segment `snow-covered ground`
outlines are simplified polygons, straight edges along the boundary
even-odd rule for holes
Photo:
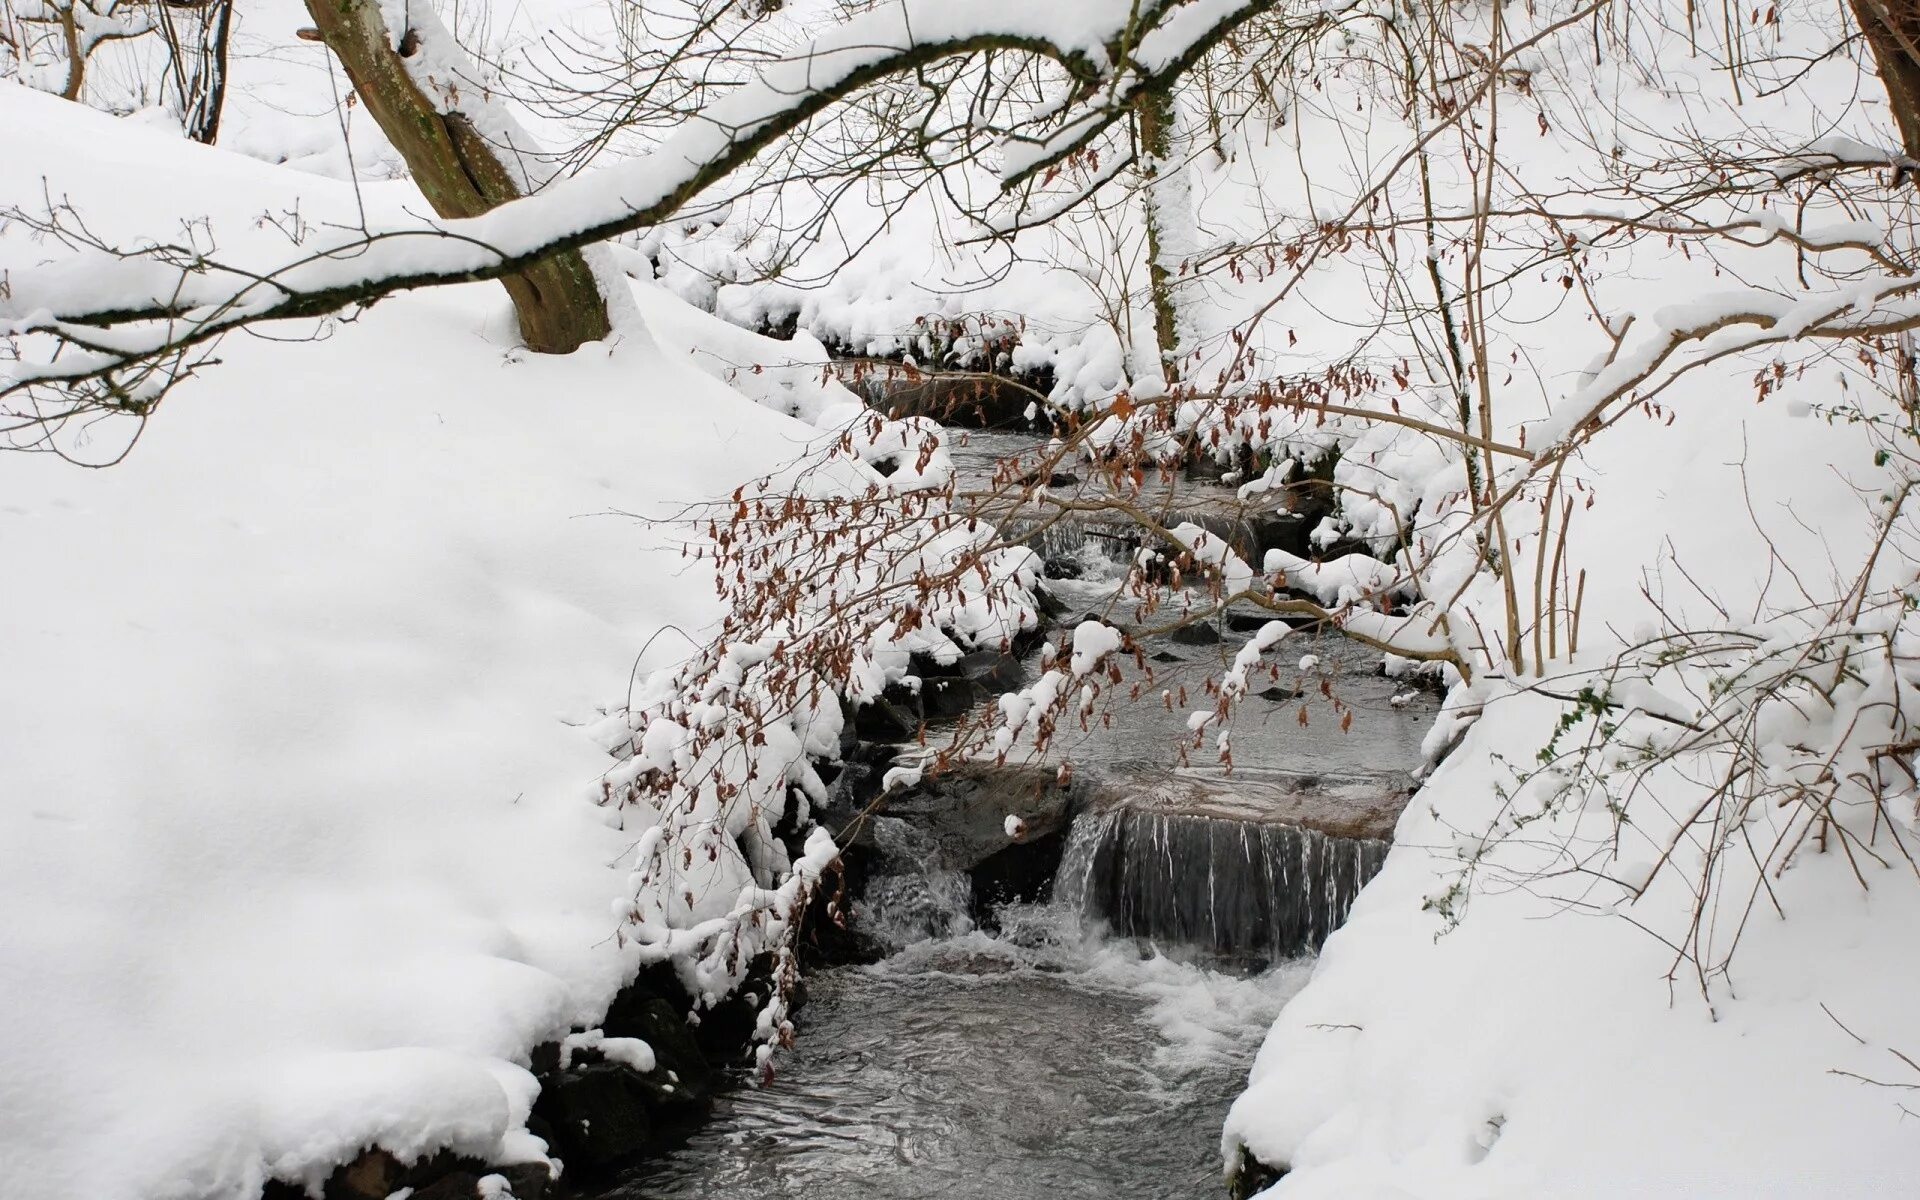
[[[520,1130],[532,1093],[526,1050],[596,1018],[636,963],[608,906],[623,889],[636,831],[595,803],[609,759],[587,728],[627,699],[636,676],[683,657],[715,614],[710,572],[683,559],[675,533],[645,521],[731,488],[797,454],[810,432],[634,335],[560,359],[516,355],[506,295],[492,284],[399,297],[309,343],[239,336],[220,347],[221,366],[170,399],[125,462],[94,472],[45,455],[8,454],[0,474],[0,815],[0,1151],[6,1195],[58,1200],[249,1195],[267,1176],[312,1181],[374,1141],[401,1153],[442,1146],[509,1161],[540,1152]],[[216,151],[11,86],[0,86],[7,199],[37,196],[43,174],[105,237],[152,229],[154,212],[212,215],[224,234],[288,212],[315,223],[352,213],[348,186]],[[405,183],[367,190],[368,204],[411,202]],[[108,453],[125,431],[107,424],[81,449]],[[12,236],[12,262],[43,252]]]

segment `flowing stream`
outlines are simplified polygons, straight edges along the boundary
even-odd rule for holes
[[[770,1086],[737,1088],[721,1099],[714,1119],[682,1148],[612,1194],[625,1200],[775,1200],[828,1197],[838,1200],[1076,1200],[1106,1197],[1140,1200],[1222,1196],[1218,1131],[1265,1029],[1307,973],[1301,959],[1251,977],[1227,973],[1084,932],[1072,914],[1048,905],[1006,911],[996,937],[977,931],[914,945],[873,966],[822,971],[811,978],[799,1042]]]
[[[1268,1025],[1310,971],[1310,957],[1386,853],[1380,833],[1334,838],[1271,820],[1292,789],[1341,798],[1343,788],[1378,796],[1418,761],[1418,743],[1434,709],[1433,699],[1377,674],[1377,657],[1335,636],[1301,633],[1285,641],[1275,669],[1235,720],[1235,779],[1268,778],[1235,794],[1215,762],[1195,763],[1166,803],[1081,813],[1074,819],[1049,902],[1002,907],[994,931],[976,929],[967,874],[918,868],[874,878],[856,914],[861,929],[895,951],[878,964],[824,969],[809,975],[797,1047],[779,1057],[773,1083],[728,1090],[711,1120],[680,1149],[640,1169],[604,1200],[1083,1200],[1194,1200],[1224,1196],[1218,1131]],[[1085,732],[1062,733],[1060,757],[1128,779],[1127,795],[1145,797],[1186,738],[1183,715],[1142,703]],[[1113,531],[1091,526],[1053,530],[1043,551],[1067,578],[1051,585],[1068,614],[1111,613],[1131,549]],[[1195,688],[1230,661],[1260,619],[1146,640],[1160,688]],[[1232,489],[1182,484],[1178,507],[1225,529],[1250,528],[1234,516]],[[963,471],[988,477],[998,456],[1032,447],[1028,435],[977,435],[955,453]],[[880,820],[880,845],[912,835],[903,821]],[[893,862],[925,859],[903,843]],[[1180,805],[1197,785],[1206,803]]]

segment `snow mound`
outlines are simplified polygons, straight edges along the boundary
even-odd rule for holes
[[[253,1196],[268,1177],[315,1185],[336,1162],[375,1142],[405,1157],[444,1146],[502,1164],[538,1157],[544,1148],[526,1133],[530,1047],[595,1023],[636,962],[609,912],[639,830],[596,803],[609,759],[585,728],[625,701],[634,673],[674,662],[714,617],[711,581],[654,520],[778,467],[817,433],[742,396],[640,333],[563,358],[517,359],[504,292],[482,284],[389,300],[351,323],[271,331],[312,345],[236,336],[219,349],[223,363],[170,398],[124,463],[90,472],[45,455],[9,455],[0,474],[0,781],[0,1011],[0,1152],[9,1183],[42,1200]],[[348,186],[223,154],[11,87],[0,87],[0,203],[37,203],[44,175],[106,237],[150,227],[155,211],[213,215],[226,237],[283,237],[265,217],[350,218],[357,200]],[[418,202],[404,183],[365,188],[370,208]],[[100,426],[78,448],[111,457],[127,431]],[[14,230],[0,238],[8,262],[31,261],[42,252]]]

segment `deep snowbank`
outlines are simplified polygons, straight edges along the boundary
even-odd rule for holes
[[[625,699],[637,671],[677,660],[712,617],[711,579],[640,519],[723,491],[795,454],[807,432],[637,337],[552,360],[509,354],[512,320],[499,288],[488,285],[393,299],[311,345],[236,336],[221,347],[222,364],[169,399],[126,462],[96,473],[44,456],[7,455],[0,465],[0,909],[9,914],[0,938],[0,1192],[46,1200],[248,1195],[269,1175],[311,1181],[368,1143],[519,1160],[540,1150],[520,1129],[531,1097],[528,1047],[595,1019],[632,964],[610,911],[637,833],[592,803],[608,757],[579,727]],[[155,229],[154,213],[214,214],[221,236],[281,237],[268,221],[343,219],[355,210],[349,187],[203,149],[12,87],[0,87],[0,188],[10,203],[64,195],[101,235]],[[366,204],[418,203],[404,184],[367,192]],[[41,254],[15,229],[5,241],[10,262]],[[88,448],[108,456],[120,431],[102,426]]]
[[[1667,979],[1693,898],[1667,878],[1634,904],[1619,885],[1584,874],[1541,875],[1518,887],[1508,872],[1565,871],[1557,839],[1588,843],[1599,826],[1561,820],[1509,841],[1451,933],[1425,902],[1445,890],[1462,842],[1489,827],[1505,788],[1547,742],[1564,704],[1511,693],[1498,699],[1403,814],[1388,862],[1323,951],[1312,980],[1283,1011],[1227,1124],[1227,1148],[1294,1172],[1266,1195],[1278,1198],[1452,1197],[1877,1197],[1909,1194],[1920,1160],[1907,1092],[1842,1076],[1914,1082],[1887,1047],[1907,1049],[1920,967],[1912,932],[1920,920],[1920,887],[1896,854],[1892,870],[1866,864],[1871,890],[1861,890],[1840,853],[1807,854],[1773,884],[1784,918],[1762,896],[1743,933],[1728,981],[1715,980],[1710,1006],[1687,965]],[[1588,464],[1597,498],[1581,537],[1596,658],[1649,625],[1643,582],[1681,618],[1712,616],[1662,555],[1666,549],[1737,612],[1765,591],[1768,538],[1790,562],[1855,562],[1879,472],[1854,433],[1775,405],[1755,407],[1733,381],[1701,379],[1679,399],[1673,427],[1646,422],[1597,447]],[[1630,878],[1701,792],[1670,774],[1638,802],[1612,874]],[[1730,884],[1713,928],[1723,942],[1743,917]],[[1821,586],[1828,569],[1806,567],[1809,586]],[[1772,831],[1760,827],[1752,837],[1763,853]],[[1740,446],[1743,468],[1717,447]]]

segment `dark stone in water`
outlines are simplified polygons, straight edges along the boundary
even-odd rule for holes
[[[1273,686],[1256,693],[1258,698],[1271,702],[1285,702],[1301,698],[1306,694],[1303,689],[1296,687],[1290,687]]]
[[[1150,656],[1152,661],[1163,663],[1169,663],[1184,662],[1185,660],[1180,656],[1168,651],[1161,650],[1156,652]]]
[[[628,1161],[659,1151],[707,1115],[716,1077],[709,1065],[714,1053],[704,1048],[679,1008],[663,992],[684,1000],[668,969],[650,968],[617,995],[600,1027],[608,1036],[642,1038],[654,1052],[655,1069],[644,1073],[589,1048],[577,1048],[564,1068],[558,1043],[547,1043],[534,1049],[530,1066],[542,1085],[528,1126],[576,1174],[593,1176]],[[738,1041],[717,1048],[720,1057],[740,1054],[749,1032],[723,1025],[715,1031]]]
[[[966,872],[1008,849],[1011,841],[1004,825],[1008,816],[1017,817],[1025,826],[1024,842],[1037,842],[1064,831],[1078,796],[1084,804],[1087,785],[1077,781],[1062,787],[1056,769],[1023,765],[971,762],[959,764],[887,802],[886,816],[912,828],[917,836],[911,853],[918,861],[915,866]],[[872,845],[871,821],[857,841]]]
[[[982,648],[965,655],[958,664],[961,674],[997,694],[1016,690],[1027,682],[1027,670],[1017,653]]]
[[[1176,628],[1169,636],[1169,640],[1179,644],[1192,645],[1210,645],[1219,643],[1222,639],[1220,632],[1210,624],[1202,623],[1195,623]]]
[[[685,1106],[698,1105],[710,1091],[711,1080],[708,1060],[684,1017],[667,1000],[631,986],[620,994],[602,1022],[602,1029],[608,1036],[641,1038],[654,1050],[657,1073],[664,1075],[669,1072],[678,1080],[672,1102]]]
[[[963,678],[933,678],[922,680],[917,694],[919,714],[923,721],[931,722],[954,719],[966,713],[977,703],[987,698],[988,692],[983,686],[971,679]]]
[[[897,743],[913,738],[919,727],[919,722],[912,710],[898,702],[904,697],[904,689],[890,689],[887,693],[860,706],[854,710],[853,726],[857,736],[863,741],[879,743]]]
[[[1066,834],[1063,828],[1043,837],[1026,837],[987,857],[968,871],[971,884],[972,919],[983,926],[992,927],[996,910],[1008,903],[1040,903],[1051,895],[1055,874],[1064,852]]]
[[[1024,428],[1030,424],[1025,413],[1035,400],[1036,389],[1017,379],[976,374],[945,375],[883,364],[874,368],[862,378],[844,380],[858,392],[863,392],[869,405],[894,417],[925,416],[951,427],[974,428]]]
[[[1280,1181],[1287,1174],[1286,1170],[1272,1167],[1243,1152],[1241,1156],[1230,1171],[1228,1181],[1228,1200],[1250,1200]]]
[[[1277,619],[1274,615],[1262,612],[1252,612],[1230,611],[1226,617],[1226,625],[1230,631],[1247,633],[1256,632],[1272,620]]]
[[[1055,471],[1046,476],[1045,486],[1052,488],[1064,488],[1078,485],[1081,481],[1078,476],[1070,473]],[[1032,486],[1042,482],[1038,471],[1027,473],[1018,481],[1024,486]]]
[[[552,1150],[570,1165],[593,1171],[602,1170],[651,1147],[654,1127],[648,1111],[648,1095],[639,1085],[639,1074],[619,1064],[597,1063],[572,1067],[543,1085],[533,1111],[543,1127],[535,1132],[548,1139]]]

